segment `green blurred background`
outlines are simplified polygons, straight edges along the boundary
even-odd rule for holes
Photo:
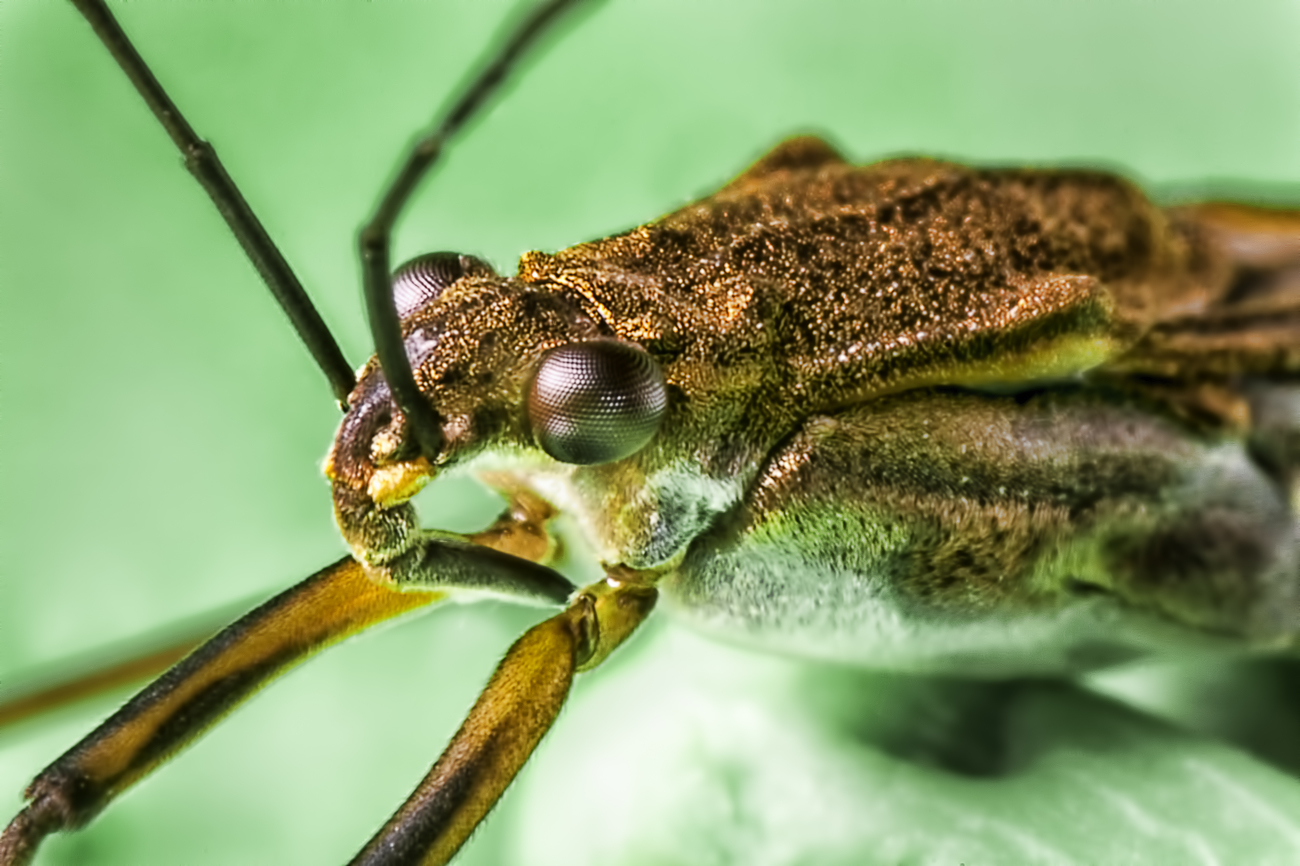
[[[341,553],[319,464],[338,418],[327,389],[232,239],[103,49],[67,5],[51,0],[7,0],[0,12],[0,695],[17,672],[288,585]],[[714,188],[788,133],[821,131],[856,160],[915,151],[977,161],[1115,166],[1157,187],[1229,180],[1228,187],[1300,203],[1300,2],[1246,2],[755,2],[622,0],[581,15],[458,146],[402,224],[396,256],[443,248],[483,255],[508,272],[522,250],[550,250],[641,223]],[[719,648],[661,626],[579,689],[559,733],[462,862],[634,862],[750,863],[927,861],[979,853],[1002,861],[1103,862],[1102,849],[1077,849],[1072,838],[1134,832],[1089,801],[1050,800],[1032,784],[994,810],[997,786],[941,771],[968,732],[960,714],[931,738],[948,743],[929,754],[854,718],[883,702],[931,718],[946,706],[1018,706],[1042,740],[1056,723],[1112,732],[1096,748],[1131,742],[1144,762],[1118,780],[1152,780],[1151,827],[1197,815],[1196,780],[1161,780],[1147,748],[1206,747],[1211,775],[1242,773],[1252,801],[1291,802],[1299,785],[1209,741],[1173,734],[1075,690],[1035,686],[1027,705],[1001,691],[816,670]],[[358,366],[368,352],[351,239],[402,145],[466,70],[515,4],[493,0],[256,3],[141,0],[116,6],[128,31],[200,133],[211,139]],[[449,610],[334,651],[290,677],[99,819],[90,832],[49,844],[43,863],[319,863],[346,860],[404,797],[458,723],[501,651],[538,613],[485,604]],[[22,784],[122,699],[121,693],[0,732],[0,814],[16,810]],[[468,530],[491,517],[496,504],[469,482],[452,482],[424,497],[428,524]],[[1271,715],[1278,676],[1237,676],[1251,713]],[[1147,701],[1186,710],[1183,722],[1212,728],[1175,679]],[[1057,848],[980,847],[1016,822]],[[900,812],[862,817],[885,776]],[[972,847],[925,847],[953,835]],[[775,773],[770,797],[755,782]]]

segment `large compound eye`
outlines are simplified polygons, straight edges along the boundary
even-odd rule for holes
[[[655,435],[667,406],[667,394],[662,372],[654,359],[638,347],[612,340],[600,340],[561,346],[549,352],[540,364],[528,396],[528,414],[537,444],[552,457],[565,463],[590,465],[615,461],[637,452]]]
[[[449,286],[468,274],[491,276],[495,274],[491,266],[476,257],[449,252],[434,252],[411,259],[395,270],[392,277],[394,302],[399,318],[405,318],[438,296]]]

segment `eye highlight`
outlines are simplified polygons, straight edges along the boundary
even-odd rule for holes
[[[641,348],[613,340],[598,340],[557,347],[544,356],[530,387],[527,404],[528,416],[536,443],[553,458],[566,463],[585,465],[611,462],[634,454],[646,445],[656,433],[667,406],[667,393],[662,372],[657,362]]]

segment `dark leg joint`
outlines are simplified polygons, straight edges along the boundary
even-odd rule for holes
[[[51,784],[43,774],[29,786],[26,794],[30,801],[12,820],[0,836],[0,866],[19,866],[30,862],[44,838],[53,833],[81,827],[91,815],[77,813],[65,785]]]

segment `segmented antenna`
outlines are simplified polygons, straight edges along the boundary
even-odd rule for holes
[[[496,51],[489,54],[487,63],[431,129],[412,146],[359,238],[367,312],[378,356],[395,401],[406,416],[422,452],[431,458],[436,455],[441,443],[440,422],[435,411],[420,397],[403,345],[391,288],[389,256],[391,230],[415,187],[439,157],[446,144],[500,87],[524,54],[565,11],[585,0],[548,0],[534,7]],[[181,153],[186,167],[203,187],[327,379],[336,400],[344,410],[355,381],[353,370],[294,272],[225,169],[211,144],[199,137],[155,77],[102,0],[71,0],[95,31]]]
[[[435,410],[420,396],[403,343],[390,280],[390,252],[392,228],[415,188],[439,158],[448,142],[500,87],[525,53],[563,13],[584,0],[549,0],[534,7],[496,51],[488,55],[488,61],[442,116],[436,119],[429,132],[411,146],[368,223],[361,230],[359,240],[363,286],[369,320],[377,354],[394,399],[405,416],[422,453],[432,460],[441,448],[440,420]]]
[[[186,167],[204,189],[240,244],[245,253],[288,317],[293,327],[324,374],[339,405],[346,409],[348,396],[355,384],[353,369],[290,266],[225,169],[211,144],[199,137],[153,74],[102,0],[72,0],[125,73],[180,152]]]

